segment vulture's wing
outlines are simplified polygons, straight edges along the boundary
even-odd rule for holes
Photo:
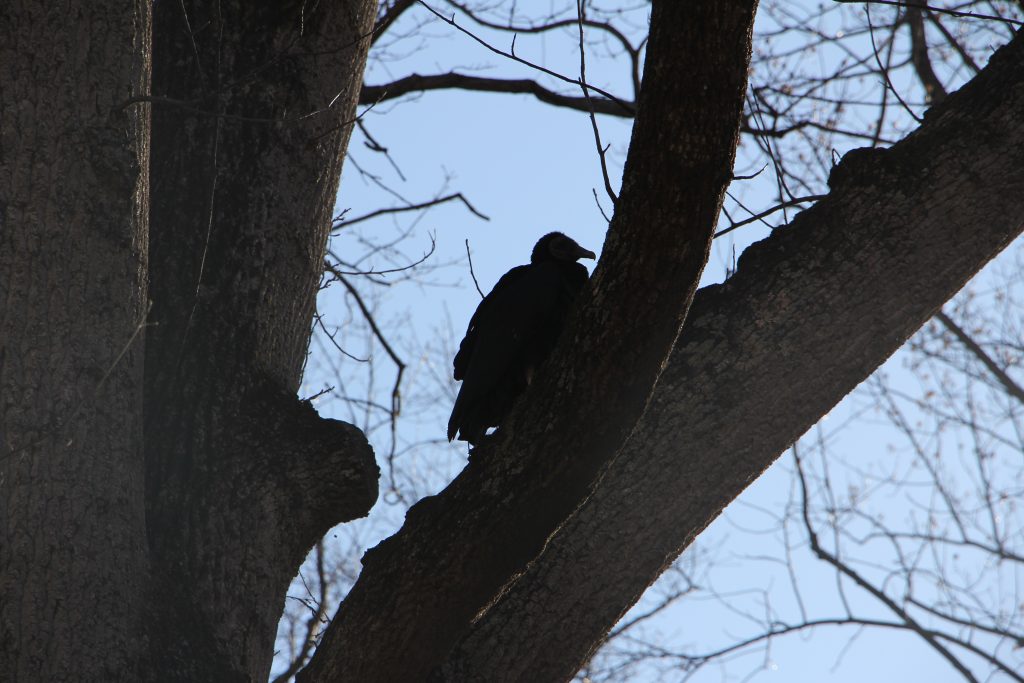
[[[463,380],[469,364],[469,360],[477,343],[480,321],[488,319],[492,315],[489,311],[501,306],[501,302],[505,297],[505,292],[513,287],[515,281],[527,273],[530,268],[529,264],[513,268],[500,278],[490,293],[481,301],[468,324],[466,333],[453,362],[454,380]]]
[[[533,370],[550,350],[558,336],[576,283],[567,283],[565,270],[556,263],[540,263],[517,267],[505,275],[480,305],[473,317],[454,363],[455,377],[463,380],[448,426],[449,440],[460,432],[463,439],[475,443],[490,426],[496,426],[508,411],[515,398],[525,387]]]

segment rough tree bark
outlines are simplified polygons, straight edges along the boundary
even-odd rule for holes
[[[241,1],[158,3],[154,11],[151,286],[153,328],[147,337],[145,405],[147,525],[159,590],[173,597],[175,612],[161,621],[162,669],[188,680],[266,679],[272,661],[273,641],[287,586],[311,546],[334,524],[365,514],[375,500],[377,470],[363,434],[345,423],[320,419],[312,408],[296,401],[340,171],[348,141],[376,5],[373,1],[319,3],[255,3]]]
[[[144,627],[147,560],[145,551],[141,404],[143,357],[136,340],[146,312],[148,114],[145,109],[123,110],[119,103],[148,91],[149,2],[91,2],[70,10],[46,3],[16,1],[0,10],[0,444],[0,671],[11,680],[112,680],[136,668],[145,647],[137,635]]]

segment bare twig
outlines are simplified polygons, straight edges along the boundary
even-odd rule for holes
[[[340,272],[336,272],[332,265],[328,264],[328,269],[348,291],[359,308],[373,333],[397,368],[395,380],[391,394],[391,410],[393,417],[397,418],[401,410],[401,400],[400,387],[402,378],[406,365],[391,345],[377,323],[374,316],[355,287]]]
[[[1024,389],[1011,378],[975,340],[943,311],[939,310],[935,315],[936,319],[961,342],[965,348],[981,362],[992,374],[1009,395],[1024,405]]]
[[[778,211],[792,206],[806,203],[818,201],[828,196],[823,194],[796,198],[776,205],[759,213],[737,222],[733,222],[730,226],[715,233],[714,238],[720,237],[748,224],[761,220],[769,215]]]
[[[500,55],[564,82],[574,85],[578,85],[577,80],[565,76],[543,66],[529,61],[519,57],[512,52],[507,51],[497,48],[457,23],[453,17],[449,18],[439,12],[422,0],[415,0],[439,19],[450,25],[466,35],[490,51]],[[590,85],[590,89],[615,102],[625,105],[619,98],[600,88]]]
[[[395,268],[378,270],[374,269],[357,271],[344,271],[339,268],[337,264],[331,264],[325,260],[325,265],[333,275],[358,276],[376,276],[408,271],[425,262],[436,251],[436,237],[432,232],[429,236],[431,244],[428,250],[417,260],[406,265]],[[342,262],[333,251],[328,250],[328,254],[340,264]]]
[[[610,223],[610,218],[605,212],[603,208],[597,195],[596,188],[592,188],[592,192],[594,197],[595,202],[603,218],[605,219],[606,223]]]
[[[355,224],[384,215],[426,209],[449,201],[458,200],[472,213],[483,220],[490,221],[489,217],[476,209],[464,196],[460,191],[428,201],[401,207],[394,207],[379,209],[364,215],[351,219],[336,220],[331,230],[336,230],[343,227],[348,228]]]
[[[501,24],[484,19],[466,5],[455,0],[448,0],[449,4],[458,8],[475,22],[480,25],[488,28],[520,34],[542,33],[563,28],[575,27],[576,20],[570,19],[555,20],[537,24]],[[631,65],[631,79],[633,83],[634,98],[638,95],[640,84],[640,55],[642,47],[646,41],[646,35],[636,47],[624,33],[608,22],[595,21],[584,18],[583,22],[586,27],[606,32],[614,38],[629,56]]]
[[[474,272],[471,253],[468,240],[466,238],[465,243],[466,251],[469,264],[470,273],[476,289],[481,298],[484,298],[485,296],[480,287]]]
[[[879,4],[900,7],[916,7],[938,13],[951,15],[956,17],[997,21],[1016,26],[1023,26],[1024,22],[999,16],[960,10],[936,7],[925,3],[913,3],[900,0],[832,0],[835,2],[845,4]]]
[[[581,0],[577,0],[577,13],[579,36],[580,70],[580,76],[579,83],[589,107],[589,114],[599,158],[605,189],[614,207],[617,202],[618,198],[611,185],[606,162],[606,153],[608,148],[602,144],[599,130],[592,104],[586,79],[586,69],[584,35],[584,10]]]
[[[311,615],[307,622],[306,629],[306,636],[298,653],[293,659],[286,670],[273,679],[272,683],[287,683],[305,664],[309,655],[317,641],[323,627],[328,621],[327,617],[328,583],[325,570],[323,557],[324,553],[323,540],[317,543],[315,551],[318,586],[318,597],[315,608],[310,609]]]
[[[380,144],[368,130],[362,120],[357,120],[356,124],[366,139],[363,144],[372,151],[383,154],[402,181],[406,181],[407,179],[389,152],[387,148]]]
[[[916,114],[913,110],[902,97],[892,83],[889,77],[889,69],[885,66],[883,66],[874,37],[874,28],[871,19],[870,12],[870,8],[866,6],[866,16],[869,29],[869,35],[875,59],[880,72],[884,79],[887,87],[893,94],[907,113],[918,123],[923,122],[923,118]]]
[[[949,662],[967,681],[978,683],[978,679],[973,674],[948,648],[938,642],[936,633],[923,627],[904,609],[895,602],[884,592],[866,580],[861,575],[839,560],[837,556],[827,551],[820,545],[817,533],[810,519],[807,487],[801,461],[795,449],[793,451],[801,496],[801,513],[812,551],[817,557],[833,567],[841,574],[845,576],[884,605],[908,628],[916,633],[939,654]]]
[[[740,180],[748,180],[753,179],[757,177],[766,170],[768,165],[766,162],[758,171],[752,174],[746,175],[734,175],[732,179],[733,181]]]
[[[319,312],[314,312],[314,320],[331,342],[335,349],[352,360],[362,363],[367,363],[371,360],[368,358],[360,358],[342,348],[335,338],[336,333],[331,333],[326,327]]]
[[[396,0],[391,6],[382,12],[377,21],[373,30],[373,38],[371,44],[376,42],[399,17],[415,3],[415,0]]]
[[[950,32],[937,16],[928,10],[928,16],[929,20],[943,36],[946,41],[957,53],[965,65],[970,69],[973,74],[979,73],[981,69],[957,38]]]

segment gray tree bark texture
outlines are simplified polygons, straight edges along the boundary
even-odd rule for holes
[[[68,10],[49,3],[14,0],[0,11],[0,449],[0,669],[7,680],[32,681],[112,680],[134,670],[145,648],[138,635],[145,626],[147,559],[144,521],[141,399],[143,359],[137,340],[145,313],[149,118],[145,109],[124,110],[119,103],[148,91],[149,69],[148,43],[149,3],[96,1]]]
[[[334,524],[363,515],[375,501],[378,470],[363,435],[350,425],[321,418],[295,398],[304,361],[342,161],[350,134],[376,6],[372,0],[323,3],[259,3],[160,2],[154,7],[151,284],[153,330],[147,335],[145,405],[147,527],[159,589],[176,597],[174,614],[162,621],[161,641],[169,643],[161,668],[185,679],[195,677],[191,661],[219,661],[220,670],[206,669],[202,675],[223,682],[243,671],[266,679],[285,592],[310,547]]]
[[[0,10],[0,671],[14,680],[265,681],[286,588],[308,549],[331,525],[365,514],[376,498],[376,466],[364,435],[296,400],[332,208],[378,5],[372,0],[319,3],[183,2],[75,3],[57,8],[15,0]],[[363,573],[302,678],[316,681],[567,680],[650,582],[776,456],[892,352],[1024,226],[1024,38],[1018,35],[973,82],[932,110],[918,132],[890,150],[853,152],[833,171],[831,196],[746,252],[729,282],[694,293],[733,163],[749,55],[754,0],[684,3],[654,2],[646,70],[620,198],[601,262],[548,375],[523,398],[503,436],[482,447],[448,490],[413,507],[402,531],[366,556]]]

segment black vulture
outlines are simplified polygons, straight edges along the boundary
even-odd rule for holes
[[[449,442],[459,433],[459,438],[475,446],[490,427],[498,427],[510,410],[515,399],[531,382],[537,369],[551,353],[576,297],[588,280],[588,270],[576,260],[582,258],[594,259],[595,255],[562,233],[552,232],[541,238],[534,247],[530,264],[515,267],[501,277],[493,289],[481,302],[473,315],[454,361],[454,378],[462,383],[448,426]]]

